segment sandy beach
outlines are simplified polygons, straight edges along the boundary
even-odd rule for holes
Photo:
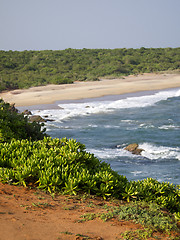
[[[116,95],[128,93],[132,93],[141,91],[158,90],[180,87],[180,74],[156,74],[148,73],[136,76],[132,75],[118,79],[101,79],[100,81],[90,82],[76,82],[72,84],[62,85],[50,85],[37,87],[33,87],[28,89],[21,89],[0,93],[0,98],[3,98],[5,102],[13,103],[17,106],[28,106],[44,104],[51,104],[59,100],[70,100],[100,97],[110,95]]]

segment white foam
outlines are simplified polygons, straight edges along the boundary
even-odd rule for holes
[[[134,176],[137,176],[142,174],[144,172],[140,171],[132,171],[131,174],[132,172]]]
[[[138,123],[138,121],[136,120],[131,120],[127,119],[125,120],[121,120],[121,122],[123,122],[124,124],[124,122],[129,124],[134,123]]]
[[[174,129],[180,129],[180,126],[172,125],[163,125],[157,128],[165,130]]]
[[[139,125],[139,128],[143,128],[147,129],[151,128],[155,128],[155,126],[151,124],[150,124],[143,123]]]
[[[159,146],[149,143],[142,143],[144,144],[140,144],[139,147],[140,148],[144,149],[144,151],[140,154],[143,156],[147,158],[152,160],[157,159],[170,159],[174,158],[175,159],[180,160],[180,148],[176,147],[177,148],[163,146]]]
[[[175,159],[180,160],[180,148],[176,147],[177,148],[162,146],[158,146],[154,144],[148,143],[141,143],[143,144],[139,144],[139,148],[145,149],[143,150],[140,156],[135,155],[124,149],[124,145],[120,146],[117,148],[113,148],[93,149],[88,149],[86,150],[92,153],[97,157],[101,159],[113,159],[119,157],[127,157],[131,159],[133,158],[137,159],[145,158],[143,157],[150,159],[150,160],[167,159]]]
[[[38,114],[42,116],[48,115],[50,119],[51,118],[57,121],[61,121],[66,119],[75,117],[80,116],[87,116],[91,114],[95,114],[106,113],[114,111],[118,109],[133,108],[141,108],[145,107],[152,106],[156,103],[162,100],[167,100],[168,98],[180,96],[180,90],[175,90],[163,91],[150,95],[141,96],[137,97],[131,97],[114,101],[102,101],[83,103],[78,103],[60,104],[61,109],[44,110],[38,111],[33,111],[33,114]],[[121,121],[125,121],[127,120],[123,120]]]
[[[124,157],[137,158],[137,155],[134,155],[132,154],[128,151],[124,150],[124,147],[120,147],[116,148],[111,148],[95,149],[87,149],[87,151],[93,153],[97,158],[104,159],[113,159],[117,157]]]

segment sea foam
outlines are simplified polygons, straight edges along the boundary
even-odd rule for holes
[[[141,148],[145,150],[140,154],[145,157],[152,160],[159,159],[175,159],[180,160],[180,148],[178,147],[174,148],[172,147],[162,146],[158,146],[154,144],[150,143],[143,143],[139,145],[139,148]]]
[[[56,121],[61,121],[67,119],[76,117],[81,116],[87,116],[93,114],[99,114],[103,113],[103,114],[107,113],[112,112],[118,109],[141,108],[152,106],[157,103],[163,100],[167,100],[169,98],[176,97],[180,96],[180,90],[178,89],[172,89],[174,90],[162,91],[158,92],[154,94],[142,96],[134,97],[129,97],[127,98],[114,101],[97,101],[78,103],[72,103],[64,104],[66,103],[59,104],[60,109],[54,109],[37,111],[37,110],[33,111],[33,114],[38,114],[42,116],[48,115],[49,116]]]

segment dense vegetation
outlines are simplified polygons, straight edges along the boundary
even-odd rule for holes
[[[109,76],[114,77],[118,77],[124,75],[135,74],[147,72],[153,72],[169,70],[175,70],[180,68],[180,62],[179,58],[180,54],[180,48],[154,48],[126,49],[70,49],[55,51],[48,50],[42,51],[24,51],[20,52],[16,51],[0,51],[0,91],[8,89],[28,88],[32,86],[45,85],[50,83],[55,84],[71,83],[75,81],[96,80],[101,77]]]
[[[27,139],[36,140],[43,139],[46,134],[44,133],[45,129],[41,130],[42,126],[43,125],[35,122],[31,123],[29,122],[27,116],[26,118],[23,114],[19,114],[16,108],[8,103],[5,103],[1,98],[0,100],[0,142],[9,142],[13,139],[11,138],[18,139]]]

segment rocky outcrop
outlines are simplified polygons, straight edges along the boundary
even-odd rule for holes
[[[40,116],[38,115],[32,115],[30,116],[29,117],[29,121],[32,122],[45,122],[47,121]]]
[[[22,112],[24,115],[32,115],[31,111],[27,110],[26,110]]]
[[[126,150],[132,153],[132,154],[141,155],[141,152],[145,150],[142,149],[137,147],[139,147],[140,146],[136,143],[133,143],[129,145],[124,149]]]
[[[50,119],[45,119],[38,115],[30,115],[29,117],[29,121],[32,122],[40,122],[38,123],[42,122],[40,123],[45,122],[51,121],[51,122],[56,120]]]

